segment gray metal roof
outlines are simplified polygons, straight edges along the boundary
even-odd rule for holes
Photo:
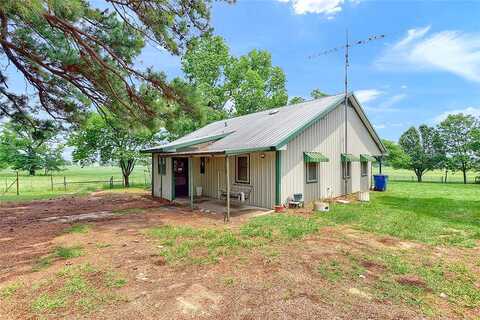
[[[296,132],[302,131],[314,121],[331,110],[343,101],[344,94],[339,95],[329,96],[314,100],[287,106],[214,122],[168,144],[149,149],[144,151],[158,152],[181,151],[177,149],[189,144],[193,145],[202,142],[208,142],[194,152],[208,153],[236,151],[253,149],[272,148],[278,147],[282,145]]]

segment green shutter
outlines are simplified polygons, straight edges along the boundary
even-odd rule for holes
[[[368,162],[368,161],[372,162],[376,162],[377,160],[376,158],[370,155],[366,154],[361,154],[360,157],[360,161],[363,162]]]
[[[318,152],[304,152],[304,161],[307,163],[311,163],[328,162],[329,160],[327,157],[322,154]]]
[[[341,157],[342,162],[352,162],[359,161],[361,160],[357,157],[351,154],[347,154],[343,153],[342,152]]]

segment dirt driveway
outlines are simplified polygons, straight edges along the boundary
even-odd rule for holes
[[[328,259],[339,261],[348,254],[355,253],[368,255],[376,251],[391,248],[421,251],[423,246],[391,239],[377,238],[359,232],[338,227],[322,227],[321,232],[307,236],[300,241],[273,243],[266,247],[248,247],[239,254],[221,256],[215,263],[183,264],[169,264],[160,253],[163,246],[145,232],[148,228],[165,225],[178,225],[217,230],[236,229],[250,217],[235,217],[230,225],[225,226],[221,217],[195,212],[183,207],[170,206],[143,194],[118,194],[99,193],[84,197],[72,197],[21,204],[8,204],[0,207],[0,286],[1,290],[0,319],[35,319],[39,318],[96,319],[423,319],[424,315],[413,305],[389,302],[373,296],[354,283],[341,283],[334,277],[319,277],[319,262]],[[363,274],[354,276],[360,281],[375,281],[382,267],[374,264],[365,264]],[[47,260],[60,247],[74,248],[81,246],[82,253],[65,260],[58,258]],[[455,313],[445,313],[445,319],[458,317]],[[44,260],[49,263],[42,267],[36,267]],[[75,230],[79,225],[88,229]]]

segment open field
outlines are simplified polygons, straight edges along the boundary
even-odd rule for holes
[[[191,211],[187,208],[165,204],[139,193],[98,192],[85,197],[70,197],[24,203],[7,203],[0,207],[1,224],[0,229],[0,319],[73,318],[104,319],[353,319],[478,319],[480,315],[480,190],[477,185],[392,183],[387,193],[372,193],[372,203],[335,204],[330,212],[312,214],[306,209],[291,210],[288,214],[242,215],[233,217],[231,224],[223,225],[222,216]]]
[[[6,187],[13,183],[16,177],[16,172],[12,170],[0,170],[0,201],[19,201],[39,199],[45,199],[65,194],[72,195],[81,195],[101,189],[110,189],[109,181],[113,176],[114,182],[114,188],[121,188],[123,179],[120,168],[107,166],[89,167],[69,166],[59,172],[55,172],[51,175],[42,175],[42,172],[38,172],[36,176],[30,176],[25,172],[20,172],[19,183],[20,196],[16,195],[15,183],[7,194],[3,194]],[[141,166],[136,166],[130,177],[131,187],[142,188],[148,187],[151,182],[149,168]],[[65,192],[64,177],[66,177],[67,187]],[[52,192],[52,177],[53,179],[54,187]],[[93,183],[85,183],[88,181],[98,181]]]
[[[383,173],[389,175],[391,180],[400,181],[418,181],[413,171],[409,170],[401,169],[394,169],[390,167],[383,167],[382,169]],[[435,170],[431,171],[427,171],[423,177],[423,182],[430,182],[441,183],[445,173],[441,170]],[[463,176],[462,172],[448,172],[447,181],[449,183],[463,183]],[[475,177],[480,176],[479,172],[471,171],[467,173],[467,182],[472,184],[475,180]],[[378,173],[378,167],[374,167],[374,174]]]

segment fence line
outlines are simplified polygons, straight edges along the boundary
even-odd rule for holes
[[[68,181],[67,176],[63,176],[63,181],[59,182],[56,181],[52,173],[49,177],[50,191],[54,192],[57,186],[63,186],[63,191],[67,192],[69,188],[75,185],[84,185],[91,184],[102,185],[102,190],[106,184],[110,190],[120,185],[125,188],[125,183],[124,179],[115,179],[113,175],[107,180],[86,180]],[[44,190],[48,190],[48,183],[32,183],[32,179],[26,178],[24,181],[30,180],[30,190],[21,189],[21,177],[17,171],[13,180],[10,182],[8,177],[5,177],[5,189],[1,191],[0,196],[4,196],[12,193],[13,188],[15,194],[19,195],[24,193],[35,192],[35,189],[40,189],[45,186]],[[148,179],[144,173],[143,182],[138,183],[139,178],[135,184],[135,179],[130,178],[130,187],[135,185],[150,186],[151,179]],[[44,178],[48,179],[48,175]],[[25,187],[25,183],[23,183],[23,187]],[[28,189],[28,185],[27,183],[26,189]]]
[[[455,184],[459,183],[463,183],[463,177],[447,177],[446,182],[444,176],[430,177],[432,176],[423,176],[422,178],[422,182],[441,183],[455,183]],[[413,175],[410,176],[404,175],[387,174],[389,178],[387,178],[391,181],[406,182],[417,182],[417,177]],[[480,183],[480,182],[477,178],[467,177],[467,183],[469,184],[476,183]]]
[[[11,187],[15,184],[16,186],[16,194],[18,197],[19,193],[19,174],[17,170],[16,175],[16,177],[15,178],[9,186],[8,184],[8,180],[6,177],[5,184],[5,189],[2,195],[5,195]]]

